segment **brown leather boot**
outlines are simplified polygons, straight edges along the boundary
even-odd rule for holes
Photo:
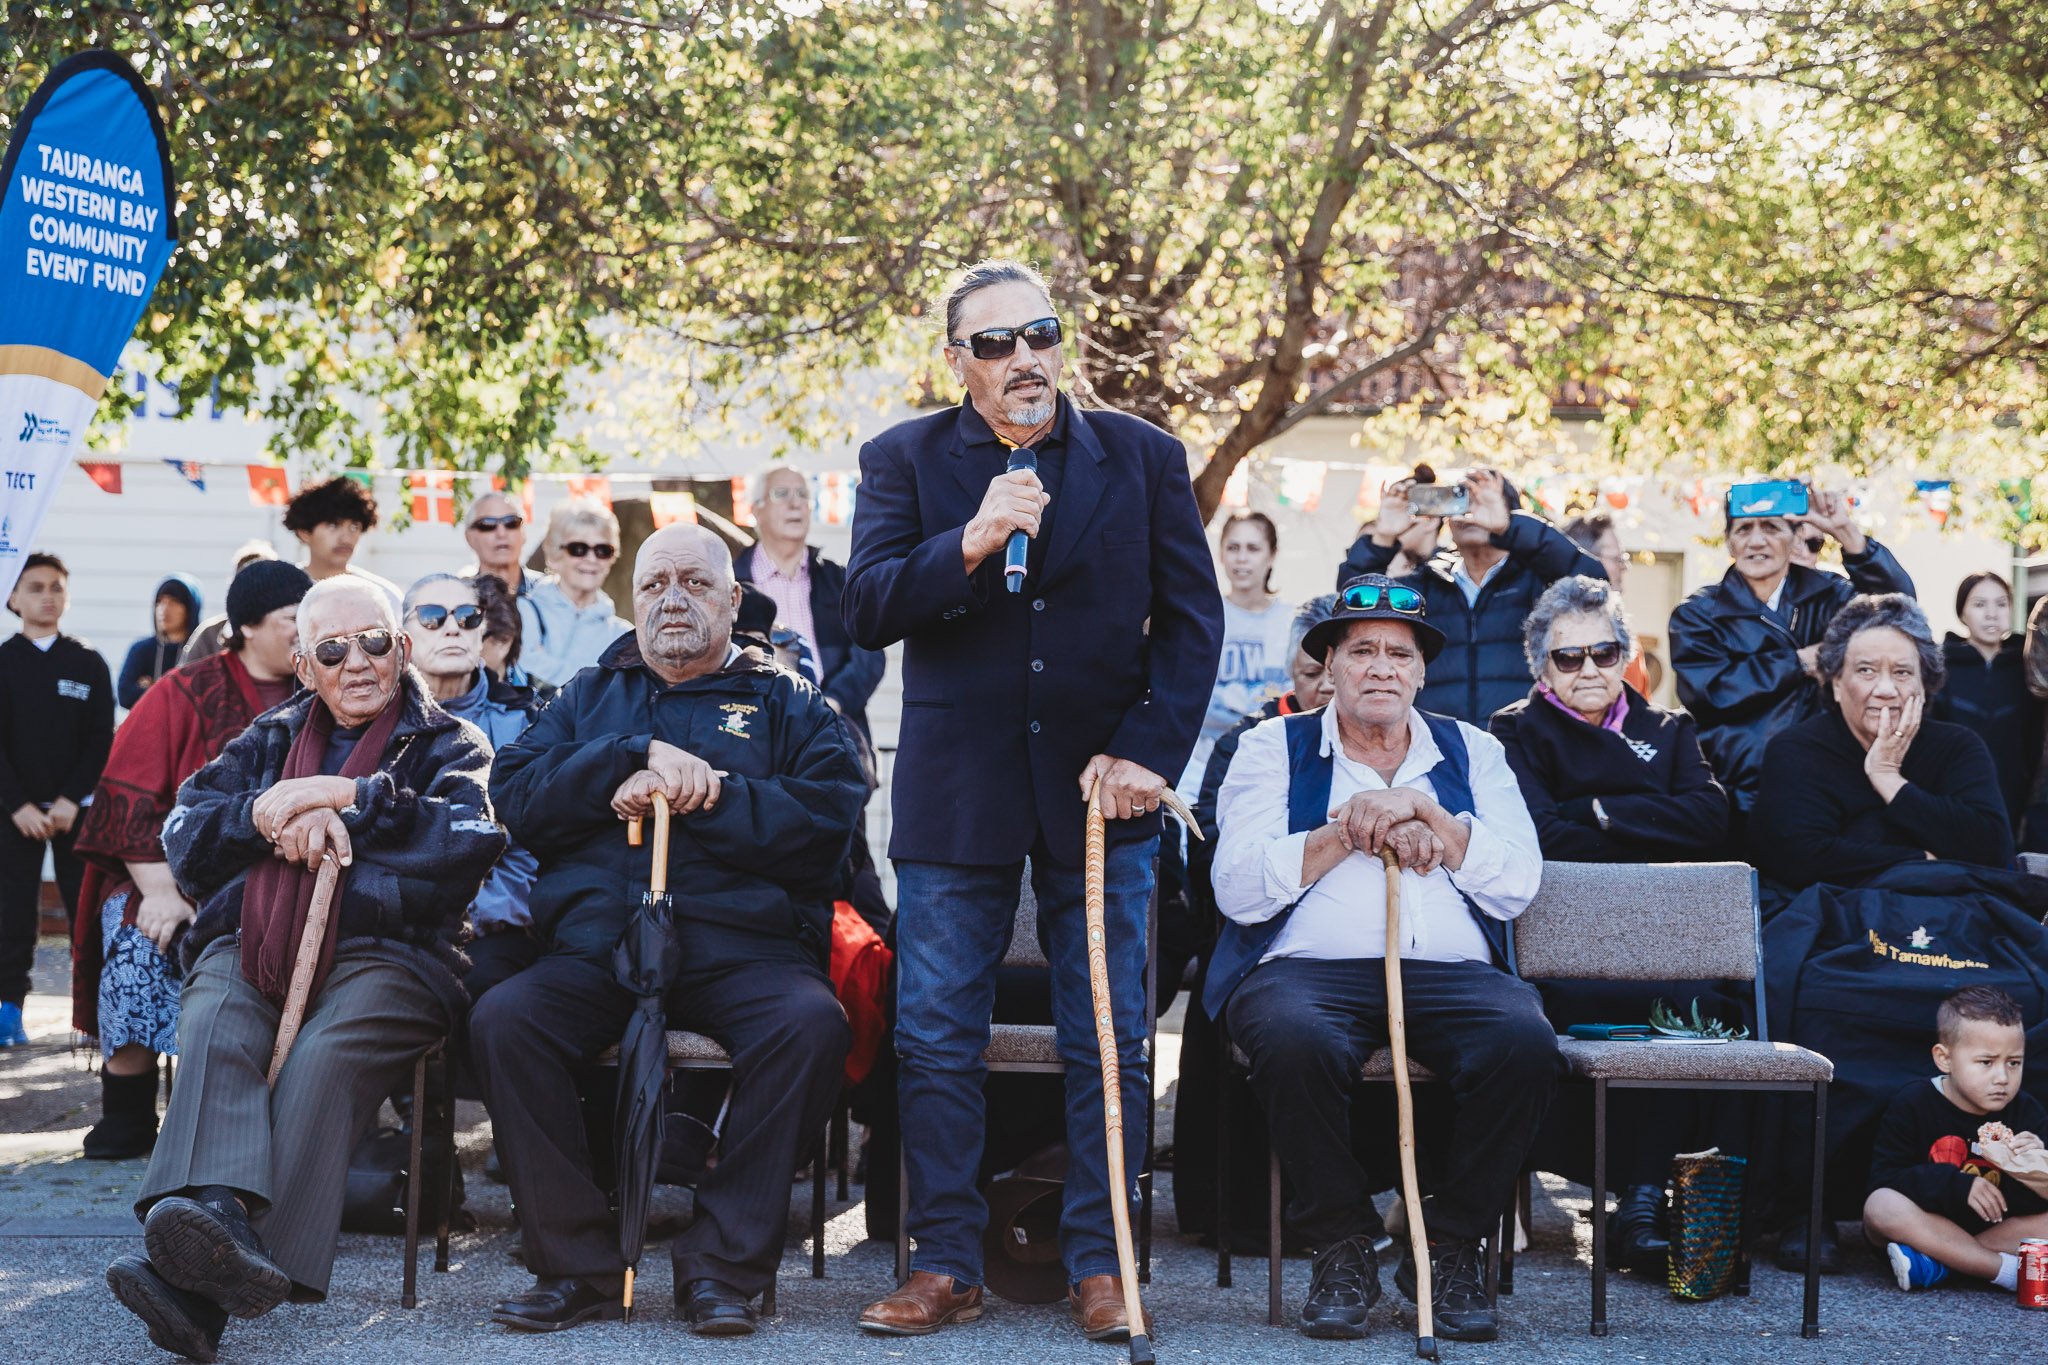
[[[1089,1340],[1101,1342],[1122,1342],[1128,1340],[1130,1332],[1120,1276],[1103,1274],[1084,1278],[1079,1284],[1069,1287],[1068,1296],[1070,1315]],[[1153,1325],[1149,1310],[1145,1310],[1144,1332],[1148,1337],[1152,1335]]]
[[[950,1324],[972,1322],[981,1316],[983,1309],[983,1289],[978,1286],[961,1288],[951,1276],[918,1270],[895,1292],[868,1306],[857,1319],[859,1328],[880,1335],[906,1336],[929,1335]]]

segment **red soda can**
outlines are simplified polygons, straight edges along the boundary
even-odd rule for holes
[[[2020,1265],[2016,1301],[2021,1308],[2048,1310],[2048,1239],[2028,1239],[2021,1243],[2018,1250]]]

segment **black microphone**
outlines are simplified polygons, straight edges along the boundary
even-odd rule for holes
[[[1007,590],[1012,593],[1021,593],[1026,573],[1026,562],[1030,540],[1026,532],[1020,529],[1011,533],[1006,550],[1004,571]],[[1036,472],[1036,451],[1030,447],[1016,447],[1011,450],[1006,472],[1028,471]]]

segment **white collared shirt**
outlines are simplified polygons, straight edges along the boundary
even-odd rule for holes
[[[1478,580],[1471,579],[1467,571],[1462,556],[1454,555],[1451,574],[1454,584],[1459,588],[1469,607],[1476,606],[1477,599],[1485,584],[1508,562],[1505,556],[1498,560],[1484,572]]]
[[[1378,857],[1354,850],[1304,893],[1301,874],[1308,831],[1288,833],[1289,767],[1283,717],[1268,719],[1244,734],[1218,794],[1219,842],[1212,874],[1216,902],[1224,915],[1247,926],[1268,920],[1299,898],[1299,903],[1262,960],[1290,956],[1317,959],[1381,958],[1385,955],[1385,872]],[[1470,829],[1470,841],[1459,871],[1403,872],[1402,956],[1431,961],[1491,960],[1491,952],[1463,897],[1470,896],[1486,916],[1511,921],[1527,907],[1540,886],[1542,862],[1537,836],[1501,744],[1492,735],[1458,721],[1467,746],[1474,813],[1459,817]],[[1427,774],[1443,757],[1424,719],[1411,707],[1408,752],[1391,782],[1343,753],[1333,710],[1325,707],[1320,718],[1320,752],[1332,758],[1331,810],[1356,793],[1406,787],[1436,796]]]

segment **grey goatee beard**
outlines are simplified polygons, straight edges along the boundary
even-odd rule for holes
[[[1027,406],[1013,407],[1008,410],[1008,420],[1013,425],[1023,427],[1033,427],[1043,423],[1051,418],[1055,410],[1055,401],[1048,401]]]

